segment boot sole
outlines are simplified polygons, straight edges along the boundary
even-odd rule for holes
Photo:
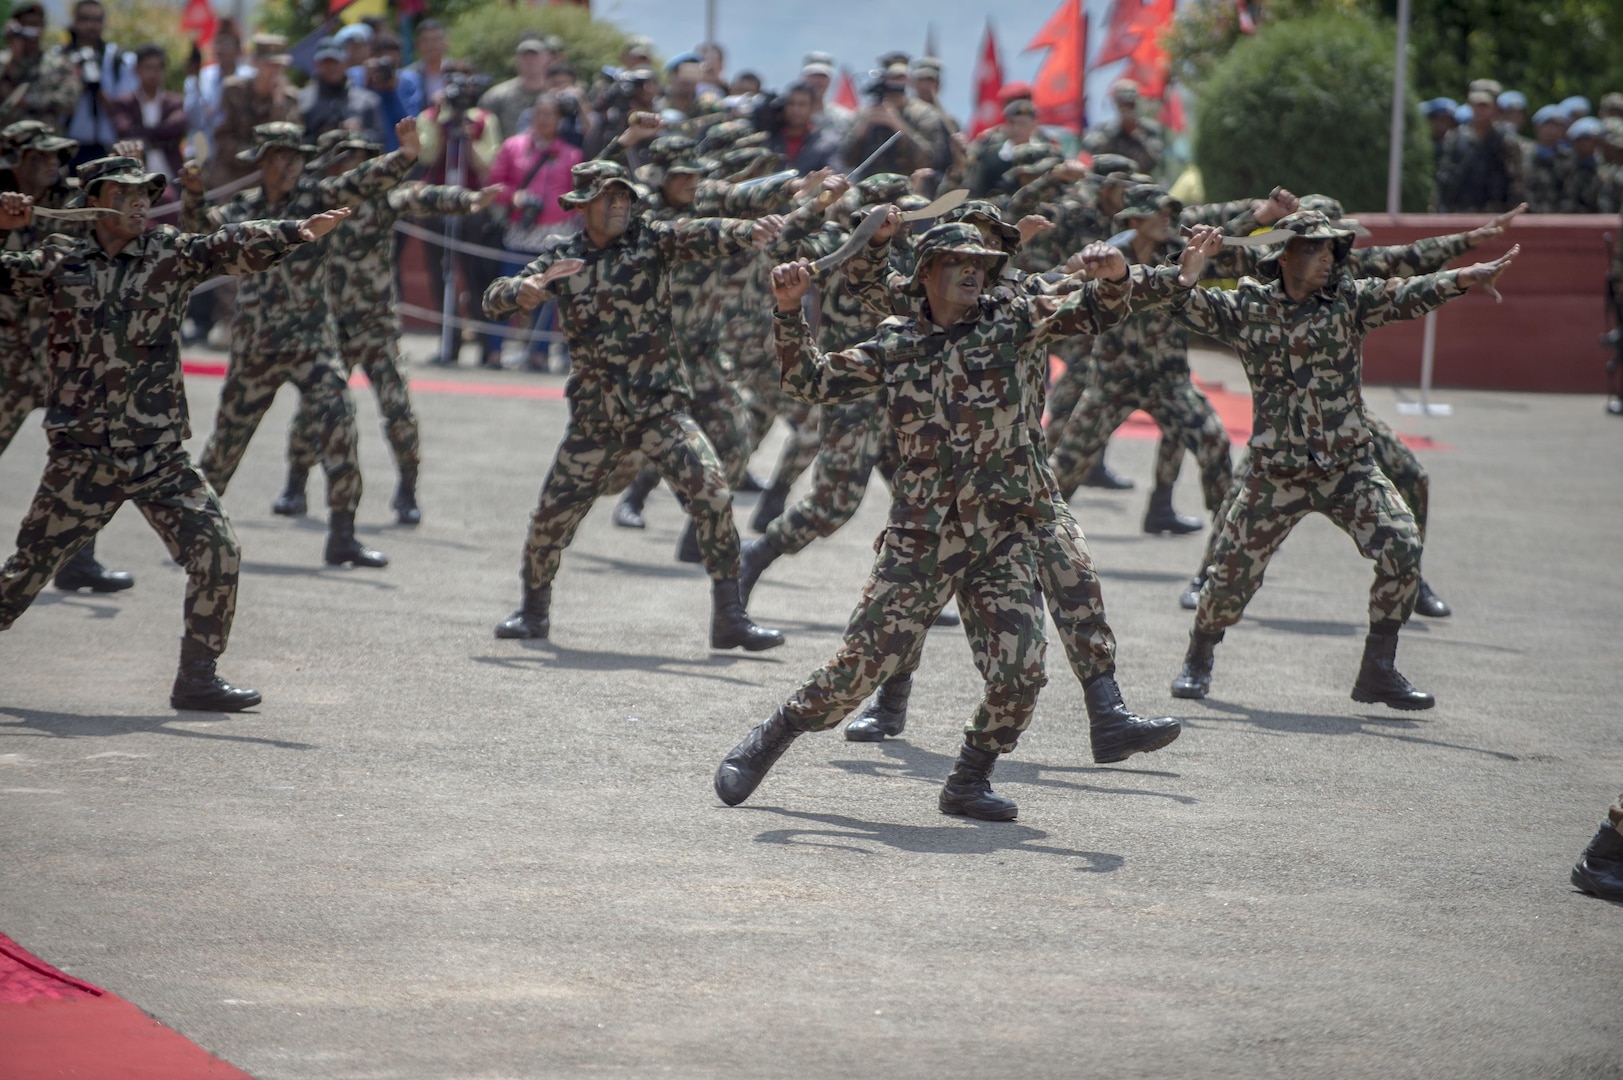
[[[1400,711],[1424,711],[1435,707],[1435,699],[1421,703],[1413,702],[1388,700],[1371,694],[1362,694],[1355,690],[1350,696],[1353,701],[1365,704],[1381,704]]]
[[[529,631],[519,632],[505,631],[499,626],[495,632],[495,638],[506,640],[547,640],[548,632],[537,633]]]
[[[178,711],[190,711],[236,713],[262,704],[262,697],[256,694],[252,700],[234,704],[193,702],[171,698],[170,707]]]
[[[1172,697],[1189,700],[1200,700],[1205,698],[1209,691],[1204,689],[1184,688],[1173,687],[1170,691]]]
[[[99,594],[108,594],[126,590],[134,586],[134,580],[125,582],[109,583],[81,582],[75,583],[53,582],[54,587],[60,591],[71,592],[86,590]]]
[[[308,512],[307,508],[286,508],[273,505],[272,511],[275,516],[298,517],[307,516]]]
[[[1109,764],[1126,760],[1135,754],[1154,752],[1169,745],[1180,737],[1182,728],[1174,728],[1153,740],[1132,747],[1116,756],[1101,757],[1096,750],[1093,761],[1097,764]]]
[[[711,648],[717,650],[742,649],[747,652],[763,652],[780,646],[785,643],[785,638],[780,638],[762,643],[747,643],[741,642],[726,644],[722,644],[712,641]]]
[[[870,732],[859,729],[855,731],[848,724],[844,732],[845,739],[852,742],[869,743],[883,742],[888,738],[899,737],[903,732],[903,728],[898,728],[894,731],[885,731],[875,730]]]
[[[1165,534],[1180,535],[1191,535],[1202,530],[1200,525],[1192,528],[1180,526],[1169,526],[1154,528],[1144,525],[1143,532],[1147,535],[1161,535]]]
[[[942,814],[950,816],[962,816],[977,820],[1002,822],[1016,820],[1018,813],[1018,807],[1012,807],[1005,811],[1001,811],[991,814],[974,813],[966,808],[954,806],[941,805],[939,809]]]

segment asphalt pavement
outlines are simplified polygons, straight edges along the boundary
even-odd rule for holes
[[[1456,614],[1405,630],[1398,665],[1440,705],[1420,715],[1355,704],[1348,695],[1360,659],[1370,567],[1330,523],[1311,517],[1287,541],[1245,619],[1219,648],[1212,697],[1199,704],[1169,698],[1192,618],[1176,604],[1203,540],[1141,534],[1153,442],[1118,438],[1108,459],[1139,486],[1123,495],[1084,490],[1075,505],[1102,574],[1128,704],[1186,721],[1180,741],[1114,768],[1091,764],[1081,691],[1056,644],[1033,727],[993,779],[1021,808],[1016,823],[977,823],[939,815],[935,800],[980,690],[961,632],[932,631],[903,739],[851,744],[835,732],[801,738],[743,808],[721,806],[709,783],[719,758],[835,649],[885,513],[879,482],[847,529],[767,571],[751,613],[790,636],[784,648],[751,657],[707,649],[708,582],[672,557],[684,519],[668,490],[650,498],[645,533],[614,528],[607,499],[592,511],[562,563],[549,642],[496,641],[492,626],[516,607],[527,517],[566,420],[559,376],[415,368],[425,456],[419,528],[392,525],[393,471],[369,393],[359,393],[367,490],[357,531],[394,560],[384,571],[323,568],[323,521],[273,517],[293,396],[284,389],[224,499],[246,551],[237,621],[221,674],[265,693],[262,707],[234,717],[169,710],[184,577],[137,512],[125,507],[102,535],[100,558],[138,578],[117,597],[47,592],[0,641],[0,931],[71,974],[111,989],[258,1078],[773,1077],[1623,1077],[1623,909],[1574,892],[1566,875],[1623,782],[1618,643],[1623,594],[1623,428],[1598,398],[1447,391],[1452,417],[1398,417],[1393,390],[1370,390],[1374,411],[1432,444],[1419,452],[1434,481],[1425,573]],[[43,434],[32,424],[0,460],[0,523],[19,521],[45,458]],[[218,398],[219,378],[188,380],[199,452]],[[1196,370],[1243,392],[1235,362],[1202,352]],[[1193,467],[1177,489],[1180,509],[1199,512]],[[755,468],[769,473],[777,432]]]

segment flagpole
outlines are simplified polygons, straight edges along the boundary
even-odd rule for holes
[[[1389,163],[1386,210],[1389,215],[1398,215],[1401,210],[1401,193],[1406,87],[1407,52],[1410,17],[1410,0],[1398,0],[1397,23],[1396,56],[1390,130]]]
[[[716,0],[706,0],[705,7],[705,42],[712,45],[716,44]]]
[[[1086,100],[1087,102],[1086,81],[1088,70],[1088,12],[1084,0],[1076,0],[1078,7],[1078,15],[1077,22],[1079,39],[1077,52],[1079,65],[1078,78],[1078,136],[1086,134],[1087,125]]]

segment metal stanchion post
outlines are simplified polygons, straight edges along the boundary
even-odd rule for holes
[[[1403,415],[1444,416],[1452,415],[1452,406],[1444,403],[1435,403],[1430,400],[1434,371],[1437,311],[1432,311],[1424,317],[1423,328],[1422,367],[1418,402],[1398,402],[1397,411]]]
[[[457,255],[452,248],[460,238],[461,216],[448,215],[443,218],[444,232],[447,242],[442,249],[443,288],[442,293],[442,312],[445,317],[442,326],[440,356],[441,362],[449,366],[456,366],[460,345],[460,332],[455,326],[457,311],[456,267]],[[446,183],[459,187],[465,186],[466,173],[464,119],[460,114],[454,123],[445,124]]]

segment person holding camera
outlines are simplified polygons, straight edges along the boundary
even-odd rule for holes
[[[926,132],[931,126],[929,117],[920,115],[920,110],[929,108],[908,96],[908,76],[906,64],[891,66],[875,76],[865,89],[872,103],[859,113],[843,143],[842,154],[844,161],[853,165],[866,161],[897,132],[902,136],[872,163],[869,174],[890,173],[909,176],[917,170],[931,167],[937,156],[934,145]]]
[[[53,131],[60,131],[80,96],[81,86],[75,68],[60,51],[45,52],[42,47],[45,18],[44,7],[36,0],[24,0],[11,8],[11,16],[6,25],[7,49],[0,57],[0,102],[6,103],[0,110],[0,125],[23,120],[34,120],[46,123]],[[13,102],[20,90],[22,97]]]
[[[391,152],[399,146],[393,131],[400,120],[413,115],[401,90],[400,81],[401,48],[399,39],[392,34],[383,33],[376,36],[371,43],[372,55],[363,66],[365,88],[378,98],[383,127],[380,139],[385,150]]]
[[[102,39],[105,11],[99,0],[80,0],[73,7],[73,20],[67,44],[58,48],[77,70],[82,90],[69,118],[65,134],[80,143],[76,163],[97,159],[107,155],[119,137],[113,123],[112,100],[135,92],[138,86],[135,55]]]

